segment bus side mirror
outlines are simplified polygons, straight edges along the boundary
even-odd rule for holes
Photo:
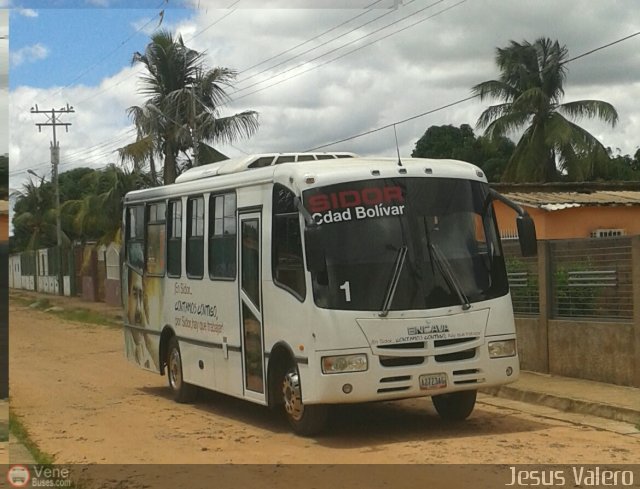
[[[522,256],[524,257],[537,256],[537,240],[535,226],[533,219],[527,214],[517,216],[516,220],[520,246]]]
[[[321,273],[326,271],[325,250],[324,252],[323,237],[324,233],[321,232],[320,227],[313,225],[305,228],[304,233],[305,241],[306,267],[309,272]]]

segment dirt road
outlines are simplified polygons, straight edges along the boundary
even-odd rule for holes
[[[10,373],[11,407],[21,418],[38,446],[61,463],[253,463],[277,464],[308,463],[345,464],[416,463],[640,463],[640,437],[627,436],[530,414],[480,401],[470,419],[462,424],[445,424],[438,418],[428,399],[345,407],[334,410],[330,432],[314,439],[299,438],[291,434],[285,420],[264,407],[209,392],[193,405],[179,405],[170,400],[164,377],[139,370],[124,360],[122,332],[115,328],[62,321],[54,316],[19,305],[10,302]]]

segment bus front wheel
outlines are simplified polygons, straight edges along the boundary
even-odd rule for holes
[[[469,390],[433,396],[432,399],[433,404],[440,417],[448,421],[463,421],[471,414],[474,408],[477,394],[477,390]]]
[[[282,381],[282,400],[287,419],[296,434],[304,436],[311,436],[320,432],[326,427],[328,416],[328,408],[324,405],[304,405],[302,399],[300,378],[297,366],[292,364],[287,368]]]
[[[197,390],[195,386],[184,382],[183,377],[183,372],[181,354],[177,338],[175,336],[170,339],[168,346],[167,360],[166,361],[169,386],[173,394],[174,400],[180,403],[186,403],[191,402],[195,399]]]

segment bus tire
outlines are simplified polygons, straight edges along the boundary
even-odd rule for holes
[[[471,414],[475,406],[477,390],[470,390],[432,396],[432,401],[435,408],[441,418],[448,421],[463,421]]]
[[[285,371],[281,384],[282,400],[286,417],[290,425],[295,433],[302,436],[312,436],[321,432],[326,428],[328,417],[328,407],[325,405],[304,405],[302,401],[301,388],[299,372],[295,364],[291,363]]]
[[[180,349],[177,338],[174,335],[169,341],[167,349],[167,374],[169,385],[175,401],[181,403],[188,403],[195,400],[197,390],[196,386],[187,383],[183,381],[183,373]]]

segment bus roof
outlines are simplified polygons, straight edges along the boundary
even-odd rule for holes
[[[208,177],[239,172],[262,167],[285,163],[336,159],[341,158],[353,158],[358,156],[354,153],[342,152],[334,152],[330,153],[271,153],[251,155],[221,161],[214,163],[202,165],[188,170],[182,174],[176,179],[176,183],[180,183],[197,180]]]
[[[138,202],[213,191],[222,191],[235,188],[277,182],[301,191],[315,187],[350,181],[383,178],[414,177],[455,178],[488,182],[484,174],[476,165],[456,160],[440,159],[406,158],[401,160],[402,165],[398,164],[398,158],[358,157],[352,153],[339,153],[345,156],[291,162],[250,167],[261,158],[271,157],[274,162],[277,157],[284,155],[288,156],[301,154],[285,154],[255,155],[228,160],[191,169],[179,177],[174,184],[129,192],[125,198],[125,202]]]

